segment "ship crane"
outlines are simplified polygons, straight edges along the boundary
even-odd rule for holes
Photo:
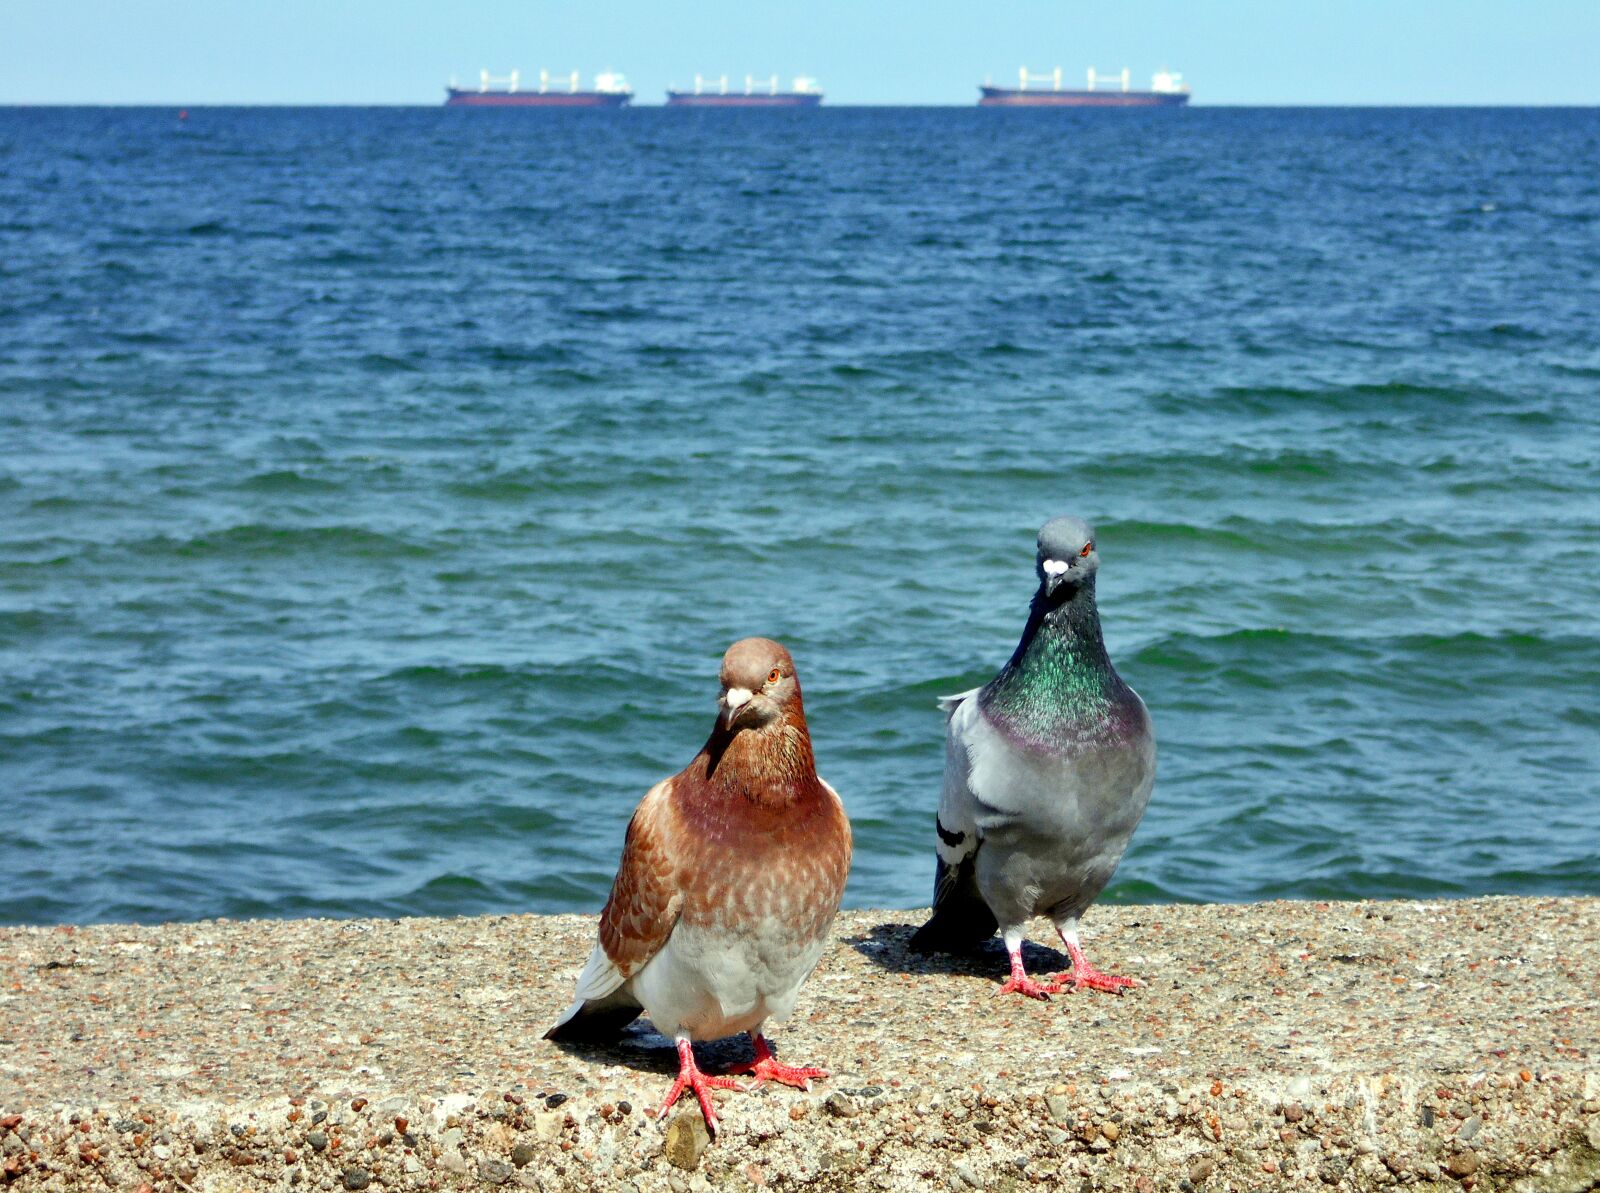
[[[513,69],[509,75],[497,77],[491,75],[487,69],[481,69],[479,93],[487,93],[494,86],[505,85],[510,92],[517,92],[519,83],[519,70]]]
[[[548,94],[551,76],[548,70],[541,69],[540,73],[539,94]],[[568,77],[568,93],[577,93],[579,89],[579,72],[575,70]],[[557,76],[558,87],[560,80]]]
[[[1131,71],[1125,66],[1119,74],[1115,72],[1101,73],[1097,72],[1095,68],[1089,67],[1087,74],[1087,88],[1092,91],[1097,89],[1097,82],[1104,81],[1113,83],[1120,82],[1120,90],[1126,92],[1130,90]]]
[[[1025,65],[1019,69],[1020,90],[1027,91],[1031,83],[1051,83],[1056,91],[1061,90],[1062,72],[1061,67],[1055,67],[1052,72],[1031,72]]]

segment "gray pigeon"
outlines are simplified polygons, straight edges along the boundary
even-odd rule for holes
[[[909,942],[917,952],[973,949],[1001,929],[1010,958],[1010,977],[999,990],[1043,998],[1068,986],[1117,992],[1136,983],[1129,978],[1099,972],[1086,959],[1078,935],[1078,920],[1107,884],[1144,813],[1156,774],[1156,746],[1146,705],[1114,670],[1103,641],[1094,591],[1099,559],[1091,526],[1078,518],[1062,517],[1049,521],[1039,532],[1036,569],[1040,582],[1020,641],[1007,665],[986,686],[939,701],[948,718],[946,770],[937,820],[937,865],[933,914]],[[1038,981],[1026,975],[1020,955],[1024,924],[1038,914],[1051,918],[1071,958],[1071,971]]]

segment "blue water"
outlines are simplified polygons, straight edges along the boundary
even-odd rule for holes
[[[797,656],[822,773],[841,790],[857,829],[852,905],[925,904],[943,744],[934,698],[986,680],[1013,648],[1032,587],[1032,533],[1047,516],[1072,511],[1099,523],[1102,611],[1112,656],[1152,709],[1163,754],[1153,803],[1108,897],[1129,901],[1600,891],[1600,110],[1251,110],[1055,113],[953,110],[572,113],[399,110],[194,110],[0,110],[0,922],[596,909],[606,894],[627,817],[647,785],[685,764],[708,732],[720,651],[747,633],[780,637]]]

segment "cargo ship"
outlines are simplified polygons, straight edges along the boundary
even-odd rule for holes
[[[598,108],[619,108],[629,105],[633,95],[623,75],[609,71],[597,73],[593,90],[580,90],[578,71],[553,80],[548,71],[541,70],[537,90],[520,89],[519,71],[514,70],[507,76],[496,78],[485,70],[480,72],[480,86],[475,90],[458,88],[453,79],[447,87],[446,106]]]
[[[775,74],[767,80],[759,81],[747,74],[743,92],[729,90],[728,75],[709,80],[696,74],[693,91],[668,89],[666,105],[676,107],[809,108],[819,106],[824,97],[813,78],[801,76],[794,79],[791,90],[778,91],[778,78]]]
[[[1120,72],[1108,74],[1088,68],[1086,89],[1063,89],[1062,72],[1058,66],[1052,73],[1032,73],[1024,66],[1019,72],[1019,87],[998,87],[987,83],[980,86],[979,106],[1034,107],[1179,107],[1189,104],[1190,92],[1179,74],[1165,70],[1155,72],[1150,90],[1130,89],[1130,71],[1125,68]]]

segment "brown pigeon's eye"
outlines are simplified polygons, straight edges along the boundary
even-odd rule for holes
[[[773,668],[770,672],[767,678],[767,684],[776,683],[782,676],[781,670],[777,668]]]
[[[1080,557],[1086,557],[1093,551],[1094,547],[1093,543],[1089,542],[1084,546],[1080,552]]]

